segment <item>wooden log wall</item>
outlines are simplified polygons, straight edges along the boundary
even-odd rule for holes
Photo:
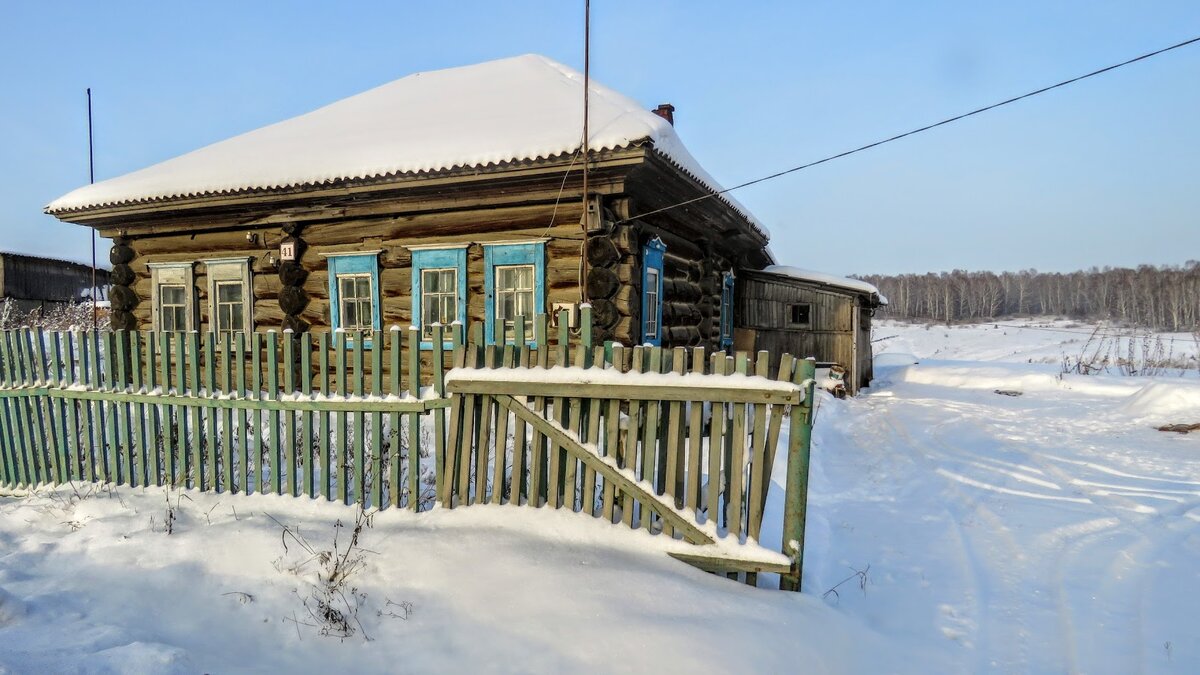
[[[477,209],[416,215],[366,217],[305,225],[304,229],[282,226],[258,226],[184,234],[176,233],[130,239],[127,245],[137,258],[130,265],[134,278],[129,288],[138,301],[131,312],[137,328],[150,329],[152,322],[150,263],[196,261],[194,294],[199,327],[203,332],[210,329],[207,271],[201,259],[245,256],[252,259],[253,317],[255,331],[307,327],[321,333],[330,325],[327,259],[321,254],[380,249],[381,328],[386,331],[393,325],[406,327],[412,324],[412,254],[408,246],[467,243],[468,321],[484,321],[485,311],[483,243],[546,239],[546,311],[556,302],[580,303],[581,205],[562,203],[555,209],[552,204]],[[302,237],[296,268],[279,263],[279,243],[284,237]]]

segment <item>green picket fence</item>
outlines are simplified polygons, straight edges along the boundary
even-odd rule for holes
[[[461,326],[436,327],[426,350],[418,328],[360,333],[253,333],[47,332],[25,329],[0,332],[0,485],[16,487],[82,481],[192,488],[216,492],[289,494],[385,508],[429,509],[437,502],[450,508],[483,502],[566,508],[698,544],[697,554],[676,556],[710,571],[741,574],[752,583],[757,571],[779,571],[783,587],[799,589],[814,362],[783,355],[775,372],[768,372],[769,355],[593,344],[589,310],[584,309],[580,329],[569,331],[565,314],[553,332],[545,315],[495,328],[510,344],[485,346],[480,325],[472,326],[468,341]],[[701,552],[715,535],[742,541],[758,538],[776,449],[785,420],[791,426],[783,540],[792,565],[762,565]],[[578,369],[618,378],[590,384],[561,376]],[[752,375],[765,378],[757,388],[728,378]],[[531,369],[574,365],[533,376]],[[646,377],[674,373],[679,382]]]
[[[440,326],[425,357],[432,365],[423,373],[418,329],[364,333],[283,334],[272,332],[216,336],[212,333],[82,332],[65,333],[23,329],[0,334],[0,485],[32,485],[77,480],[192,488],[214,491],[303,495],[379,507],[429,508],[435,495],[433,457],[444,452],[444,438],[424,418],[450,405],[443,385],[448,353]],[[461,329],[446,330],[454,345],[461,345]]]

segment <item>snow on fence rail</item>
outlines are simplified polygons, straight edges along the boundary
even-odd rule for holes
[[[266,492],[420,511],[439,503],[450,508],[486,502],[570,509],[698,545],[672,555],[707,570],[740,575],[753,584],[758,571],[779,572],[782,588],[799,589],[807,479],[813,363],[783,356],[775,373],[768,373],[768,355],[592,344],[590,313],[585,311],[576,346],[563,316],[553,352],[546,315],[536,317],[528,336],[524,319],[517,319],[510,344],[486,345],[478,324],[467,341],[461,326],[435,327],[430,349],[420,350],[420,329],[328,334],[252,334],[0,331],[0,485],[22,486],[78,480],[192,488],[217,492]],[[790,424],[783,555],[756,546],[771,478],[770,473],[785,418]]]

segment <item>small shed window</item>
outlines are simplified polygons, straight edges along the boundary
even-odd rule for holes
[[[730,272],[726,272],[723,278],[720,317],[720,347],[727,350],[733,346],[734,306],[734,275]]]
[[[383,251],[372,251],[362,253],[328,254],[331,325],[334,330],[357,331],[379,330],[381,325],[379,274],[379,254]]]
[[[204,259],[207,277],[209,329],[221,335],[231,335],[236,332],[253,330],[252,311],[252,292],[250,266],[251,258]]]
[[[492,343],[510,340],[515,318],[521,315],[531,322],[536,315],[545,312],[545,239],[532,242],[484,244],[485,290],[485,332],[487,341]],[[504,335],[496,335],[496,326],[501,323]]]
[[[788,314],[789,326],[794,327],[811,327],[811,321],[812,305],[809,303],[796,303],[788,306]]]
[[[663,258],[666,247],[661,239],[655,238],[647,243],[643,248],[642,331],[642,343],[657,346],[662,345],[662,324]]]
[[[158,331],[188,331],[196,329],[195,294],[193,264],[188,263],[150,263],[152,303],[152,329]]]
[[[432,349],[433,324],[447,325],[456,321],[466,324],[467,285],[466,266],[467,244],[446,246],[413,247],[412,297],[413,305],[413,325],[422,328],[421,349]]]

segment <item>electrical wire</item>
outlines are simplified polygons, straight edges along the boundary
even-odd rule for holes
[[[1031,97],[1141,61],[1200,41],[1200,36],[1112,65],[1017,96],[878,141],[788,169],[701,196],[637,215],[636,218],[642,218],[709,199],[729,192],[777,178],[899,140]],[[628,222],[631,218],[619,222]]]

